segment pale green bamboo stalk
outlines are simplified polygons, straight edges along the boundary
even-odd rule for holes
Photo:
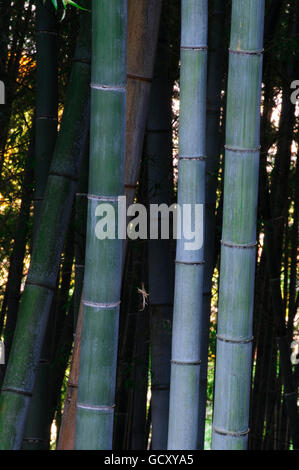
[[[176,268],[172,348],[168,449],[186,450],[198,448],[199,389],[200,355],[200,327],[202,311],[203,278],[204,262],[203,254],[204,246],[196,250],[187,250],[185,244],[187,240],[183,238],[177,242]],[[182,0],[181,72],[181,106],[180,115],[178,203],[181,207],[185,204],[205,204],[206,138],[206,97],[208,4],[207,0]]]
[[[84,288],[84,313],[81,346],[76,431],[76,449],[107,450],[112,448],[114,404],[120,294],[121,284],[122,242],[119,238],[101,240],[97,239],[95,230],[97,222],[95,214],[97,208],[108,202],[115,207],[115,213],[118,214],[118,204],[119,196],[124,194],[124,171],[126,132],[126,45],[127,23],[127,0],[94,0],[92,6],[93,30],[92,56],[90,152],[89,183],[86,254]]]
[[[90,67],[89,13],[82,13],[82,22],[70,80],[61,128],[57,141],[53,159],[51,166],[37,233],[35,249],[32,256],[30,268],[18,315],[18,320],[9,361],[0,399],[1,418],[0,423],[0,449],[20,449],[22,442],[25,423],[32,394],[50,308],[56,283],[62,249],[70,215],[83,152],[88,130]]]
[[[224,182],[224,201],[218,317],[217,342],[217,349],[212,449],[243,450],[247,448],[248,435],[249,405],[251,382],[252,336],[252,323],[256,250],[256,222],[260,144],[260,110],[261,94],[264,0],[233,0],[227,102],[225,171]]]

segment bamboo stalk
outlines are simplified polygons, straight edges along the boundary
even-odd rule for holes
[[[129,0],[128,5],[127,70],[127,128],[126,151],[125,176],[125,193],[128,199],[127,204],[132,203],[135,194],[143,143],[143,138],[149,104],[150,92],[159,27],[161,6],[161,0]],[[80,273],[80,265],[76,270],[76,279],[79,279]]]
[[[194,250],[188,250],[185,246],[186,240],[183,236],[177,243],[173,329],[169,421],[168,449],[173,450],[193,450],[198,447],[199,387],[200,361],[200,327],[202,312],[203,277],[204,263],[204,247]],[[207,0],[182,0],[181,68],[181,101],[179,143],[179,162],[178,203],[181,208],[185,204],[204,204],[205,200],[206,142],[206,100],[208,5]]]
[[[91,99],[90,156],[86,255],[84,287],[84,308],[82,334],[76,428],[76,449],[110,449],[112,444],[115,384],[121,276],[122,248],[122,240],[117,238],[100,240],[96,237],[96,211],[108,200],[118,214],[118,197],[124,193],[124,171],[126,132],[126,45],[127,23],[127,0],[103,0],[99,2],[94,0],[92,6],[93,25]]]
[[[204,448],[207,389],[207,377],[210,321],[212,280],[215,264],[216,198],[217,180],[219,168],[220,152],[220,115],[222,82],[223,78],[224,52],[224,47],[225,3],[221,0],[214,0],[211,15],[211,23],[209,29],[211,33],[208,67],[207,108],[207,158],[206,181],[206,206],[205,229],[205,259],[203,293],[203,310],[201,332],[201,356],[200,379],[199,404],[199,450]]]
[[[80,166],[88,131],[90,63],[88,24],[89,17],[88,13],[82,13],[82,23],[72,70],[60,133],[56,145],[43,204],[36,240],[35,250],[32,257],[30,268],[18,315],[18,320],[9,362],[0,399],[0,407],[2,418],[0,422],[0,449],[19,449],[22,442],[24,428],[34,384],[37,366],[40,356],[49,313],[56,283],[62,249],[67,228],[67,223],[70,216]]]
[[[138,178],[143,145],[144,135],[149,106],[150,92],[153,75],[154,65],[160,20],[162,0],[128,0],[128,23],[127,88],[127,132],[126,149],[125,172],[125,193],[128,205],[132,204],[134,197]]]
[[[171,251],[170,240],[149,240],[148,245],[150,321],[151,371],[151,414],[152,426],[151,449],[160,450],[167,448],[169,401],[171,344],[171,331],[173,304],[173,297]],[[166,19],[163,11],[158,43],[154,76],[151,93],[151,102],[147,124],[146,139],[146,150],[148,170],[148,204],[170,204],[173,189],[171,105],[171,90],[168,78],[169,70],[169,48]]]
[[[146,439],[146,426],[147,404],[148,379],[149,357],[149,312],[148,305],[143,305],[143,298],[140,294],[139,301],[138,310],[136,314],[136,325],[134,343],[133,370],[133,380],[134,386],[133,391],[131,413],[131,422],[130,449],[135,450],[146,450],[147,446]],[[141,263],[140,270],[141,278],[147,286],[147,268],[148,264],[147,257],[147,241],[141,247]]]
[[[133,399],[134,369],[134,351],[139,303],[139,296],[137,288],[140,286],[142,259],[142,248],[143,241],[129,241],[125,272],[123,278],[123,289],[120,316],[120,327],[116,395],[116,401],[113,448],[119,450],[126,450],[130,448],[131,426],[131,418],[130,413]]]
[[[75,338],[69,377],[67,389],[62,422],[59,435],[57,450],[74,450],[75,446],[76,422],[76,412],[78,388],[80,353],[82,325],[83,311],[83,294],[82,294],[77,323]]]
[[[34,213],[33,236],[33,249],[43,200],[47,182],[49,170],[54,151],[57,134],[58,90],[57,47],[57,23],[54,6],[50,0],[44,4],[38,0],[36,11],[36,37],[37,59],[37,78],[35,130],[35,172]],[[23,441],[23,449],[32,450],[48,450],[50,443],[50,424],[49,420],[50,410],[49,378],[50,354],[50,342],[52,331],[48,331],[39,364],[36,383],[29,410]],[[51,330],[51,325],[49,321],[49,329]]]
[[[37,59],[36,105],[35,128],[35,166],[34,170],[35,176],[34,211],[34,233],[36,233],[40,213],[44,196],[50,166],[55,146],[57,134],[58,94],[57,43],[57,21],[54,7],[50,0],[43,4],[42,0],[37,0],[36,13],[36,37]]]
[[[212,449],[222,449],[241,450],[247,448],[248,435],[249,403],[251,382],[252,322],[256,249],[256,221],[260,143],[260,133],[259,129],[260,115],[264,6],[264,0],[234,0],[232,4],[232,17],[227,104],[225,174],[224,179],[224,201],[218,318],[215,390]]]

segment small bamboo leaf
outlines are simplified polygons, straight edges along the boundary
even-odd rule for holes
[[[69,4],[76,7],[77,8],[82,10],[87,11],[87,9],[79,5],[75,2],[72,0],[62,0],[64,8]]]

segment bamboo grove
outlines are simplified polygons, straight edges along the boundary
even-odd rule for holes
[[[299,450],[298,386],[299,382],[298,252],[299,176],[297,157],[299,145],[299,2],[290,0],[0,0],[0,12],[0,444],[0,450]],[[171,217],[166,237],[162,207]],[[98,235],[110,231],[110,212],[114,214],[113,236]],[[185,207],[191,207],[189,216],[185,216]],[[161,209],[152,215],[153,206]]]

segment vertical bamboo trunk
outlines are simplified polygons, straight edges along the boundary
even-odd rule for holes
[[[84,157],[76,195],[75,208],[75,277],[74,300],[74,333],[76,330],[77,320],[82,298],[82,294],[84,278],[86,235],[87,205],[88,179],[89,151],[89,143],[88,143]]]
[[[139,313],[139,295],[137,290],[140,286],[142,263],[142,245],[145,241],[129,241],[125,272],[123,278],[123,288],[121,309],[120,316],[120,328],[119,343],[118,362],[115,417],[114,436],[113,448],[119,450],[126,450],[130,448],[131,428],[131,417],[130,413],[134,390],[134,347],[136,335],[137,321],[137,316]]]
[[[172,272],[170,240],[149,240],[148,245],[150,320],[151,370],[151,412],[152,426],[151,449],[160,450],[167,448],[169,401],[171,342],[171,330],[173,303]],[[167,39],[166,22],[162,20],[160,30],[156,59],[156,63],[151,93],[151,103],[147,125],[146,140],[146,150],[148,165],[148,204],[170,204],[171,200],[172,178],[172,139],[171,116],[171,92],[168,77],[169,68],[168,51],[169,44]]]
[[[57,142],[51,166],[36,238],[36,243],[19,311],[17,325],[9,361],[0,399],[1,420],[0,425],[0,449],[19,449],[22,442],[25,423],[33,390],[37,366],[40,356],[49,313],[54,293],[63,245],[69,218],[71,213],[72,205],[81,162],[84,151],[88,130],[90,67],[90,56],[88,26],[89,15],[82,12],[82,23],[76,51],[60,133]]]
[[[126,149],[125,180],[126,184],[125,191],[128,201],[132,202],[135,194],[143,143],[144,128],[146,122],[150,91],[158,33],[160,18],[161,4],[161,0],[129,0],[128,5],[128,27],[127,68],[127,130]],[[76,282],[81,279],[82,266],[80,260],[76,269]],[[78,199],[82,197],[80,188],[78,190]],[[77,259],[81,259],[81,254]],[[122,419],[120,416],[116,419]],[[118,441],[118,447],[121,445]]]
[[[198,449],[198,440],[200,352],[200,331],[202,310],[203,277],[204,263],[203,246],[195,250],[185,246],[186,240],[183,235],[181,240],[177,242],[175,291],[172,348],[168,449],[172,450],[177,449]],[[178,203],[181,208],[185,204],[191,204],[194,213],[196,204],[205,204],[206,141],[206,109],[208,6],[207,0],[182,0],[181,71],[181,101],[179,143],[179,164]],[[191,227],[183,226],[182,234]]]
[[[264,0],[234,0],[232,4],[232,16],[227,103],[225,174],[224,179],[224,200],[218,320],[217,339],[217,352],[212,449],[247,449],[248,435],[249,404],[251,381],[252,325],[256,248],[256,222],[260,144],[260,113],[264,9]]]
[[[162,0],[128,0],[128,41],[127,74],[128,81],[127,92],[127,132],[126,149],[125,172],[125,192],[128,205],[132,204],[134,197],[138,178],[143,145],[144,135],[148,113],[151,84],[153,75],[155,55],[159,29]]]
[[[207,101],[207,160],[206,183],[206,206],[205,229],[205,259],[203,293],[203,310],[201,332],[201,356],[200,379],[199,404],[199,449],[204,449],[206,407],[207,389],[208,347],[209,342],[212,278],[215,265],[215,241],[216,219],[215,213],[216,207],[216,194],[220,155],[220,118],[221,96],[223,73],[225,9],[225,3],[221,0],[214,0],[211,15],[211,22],[209,30],[211,37],[209,47]]]
[[[76,408],[77,404],[78,382],[79,373],[80,353],[83,309],[83,293],[82,296],[78,315],[75,338],[69,377],[67,389],[62,422],[59,435],[57,450],[74,450],[75,446],[76,422]]]
[[[45,191],[50,166],[54,150],[57,133],[58,91],[57,49],[57,22],[53,5],[51,0],[47,0],[45,4],[41,0],[37,0],[36,13],[36,44],[37,56],[36,60],[37,64],[36,91],[36,108],[35,131],[35,184],[34,207],[34,233],[36,233],[37,226]]]
[[[50,0],[44,4],[38,0],[36,11],[36,37],[37,59],[37,80],[35,134],[35,176],[33,244],[34,250],[35,238],[47,181],[50,166],[54,150],[57,134],[58,91],[57,56],[57,22],[53,5]],[[39,364],[34,392],[30,405],[23,443],[23,449],[32,450],[48,450],[50,443],[50,429],[49,416],[50,410],[49,377],[50,355],[50,342],[51,332],[48,331]]]
[[[91,106],[89,185],[86,254],[84,288],[84,306],[77,409],[76,434],[76,449],[111,449],[112,445],[118,329],[121,281],[122,241],[118,238],[99,240],[96,235],[96,211],[108,202],[114,207],[117,217],[119,196],[124,193],[124,170],[126,131],[126,45],[127,23],[127,0],[104,0],[100,2],[94,0],[92,4],[92,28],[93,34],[92,53]]]
[[[148,306],[142,306],[142,296],[139,303],[139,308],[136,314],[136,326],[134,342],[135,343],[134,358],[134,372],[133,379],[134,387],[132,400],[131,431],[130,449],[135,450],[146,450],[147,447],[146,438],[147,397],[148,385],[149,348],[149,313]],[[146,286],[148,281],[144,277],[147,266],[147,242],[142,246],[142,256],[141,278],[145,281]]]

